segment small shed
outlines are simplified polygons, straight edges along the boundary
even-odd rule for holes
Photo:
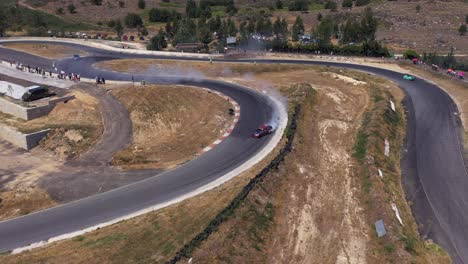
[[[228,47],[232,47],[236,46],[237,42],[237,38],[232,36],[231,37],[227,37],[226,42],[226,43]]]

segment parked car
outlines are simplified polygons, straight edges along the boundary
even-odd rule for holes
[[[37,86],[33,86],[26,89],[28,90],[23,94],[22,99],[25,102],[29,102],[40,99],[50,96],[48,88]]]

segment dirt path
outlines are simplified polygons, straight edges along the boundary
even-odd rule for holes
[[[115,153],[130,144],[132,137],[132,123],[128,112],[124,105],[104,89],[96,86],[87,86],[86,92],[99,99],[102,118],[104,129],[101,138],[90,150],[83,154],[76,160],[69,161],[66,165],[75,166],[97,166],[108,165]]]
[[[104,129],[100,140],[89,150],[76,159],[68,161],[60,167],[59,172],[50,173],[40,179],[39,186],[47,191],[55,201],[63,202],[67,202],[82,198],[126,185],[155,175],[163,171],[158,169],[136,170],[121,171],[116,168],[111,167],[110,163],[115,153],[129,145],[132,140],[132,123],[128,112],[123,104],[103,88],[95,86],[87,85],[81,88],[99,100],[100,110]]]

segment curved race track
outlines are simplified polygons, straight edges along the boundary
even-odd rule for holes
[[[461,137],[462,127],[456,106],[448,95],[437,86],[421,79],[411,82],[404,81],[400,73],[367,66],[342,63],[289,60],[257,60],[256,63],[282,63],[313,64],[354,69],[379,75],[398,83],[407,95],[405,102],[408,120],[408,129],[407,140],[402,164],[407,195],[407,199],[413,202],[413,209],[423,235],[431,238],[448,251],[455,263],[468,263],[468,182],[468,178],[462,153],[462,144]],[[166,202],[206,185],[239,166],[256,153],[267,143],[267,138],[257,141],[247,138],[253,128],[270,120],[273,108],[265,97],[234,84],[210,80],[198,80],[167,76],[152,76],[134,75],[136,82],[143,79],[150,82],[184,84],[204,87],[222,92],[239,102],[242,108],[240,121],[231,136],[218,147],[195,160],[167,173],[111,191],[58,207],[0,223],[0,251],[24,246],[62,234],[71,232],[124,216],[145,208]],[[55,65],[68,72],[76,72],[85,77],[93,78],[98,75],[110,80],[131,80],[131,75],[96,69],[90,66],[97,61],[124,58],[155,58],[182,59],[177,57],[125,54],[66,43],[84,50],[93,55],[74,61],[70,59],[60,61]],[[0,59],[9,60],[14,59],[28,64],[51,68],[52,61],[23,53],[0,48]],[[184,58],[188,60],[202,60],[204,59]]]

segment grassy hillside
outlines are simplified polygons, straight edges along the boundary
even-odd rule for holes
[[[62,31],[90,30],[94,26],[68,21],[66,19],[38,10],[34,10],[17,4],[15,0],[2,0],[0,3],[0,28],[6,25],[7,28],[12,31],[25,33],[29,35],[42,35],[49,30]]]
[[[270,1],[234,0],[237,11],[232,17],[238,25],[240,21],[248,20],[253,17],[263,16],[274,21],[276,17],[285,18],[289,25],[290,30],[297,16],[303,19],[306,33],[311,32],[313,27],[319,23],[318,16],[331,16],[335,19],[351,16],[356,16],[367,6],[371,6],[379,20],[377,39],[388,45],[394,51],[399,53],[409,48],[421,51],[434,51],[446,53],[453,46],[458,53],[468,53],[468,36],[461,36],[458,32],[459,27],[465,23],[465,18],[468,13],[468,4],[464,0],[442,1],[410,1],[361,0],[353,2],[352,8],[343,7],[343,0],[335,0],[336,9],[324,0],[284,0]],[[150,8],[156,8],[172,10],[185,14],[186,0],[163,0],[147,1],[144,9],[139,8],[137,0],[121,0],[117,1],[99,0],[64,0],[60,1],[52,0],[19,0],[20,5],[41,10],[54,16],[41,15],[48,25],[57,25],[69,29],[83,29],[83,25],[72,25],[68,23],[58,23],[57,16],[66,21],[77,23],[85,20],[88,26],[105,25],[110,19],[123,19],[129,13],[141,14],[150,35],[154,35],[166,23],[149,23],[148,15]],[[225,5],[216,3],[221,1],[211,1],[211,16],[230,17]],[[303,1],[307,3],[305,8],[299,8],[305,11],[290,11],[298,9]],[[75,12],[70,12],[68,8],[72,4],[75,8]],[[15,0],[4,0],[3,2],[11,4]],[[112,28],[108,28],[109,32],[113,32]],[[363,6],[356,6],[359,2]]]

